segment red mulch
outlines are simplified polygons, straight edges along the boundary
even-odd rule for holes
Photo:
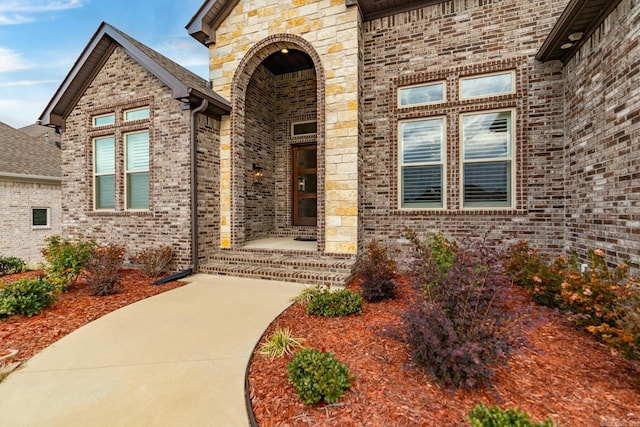
[[[80,327],[108,313],[132,303],[163,292],[185,285],[185,282],[172,282],[157,286],[150,285],[155,279],[145,277],[136,270],[121,270],[119,282],[123,287],[118,293],[105,296],[91,296],[88,288],[81,280],[77,280],[48,308],[39,314],[31,317],[21,316],[13,316],[0,322],[0,354],[9,349],[15,349],[20,352],[9,361],[13,362],[27,360],[39,351]],[[41,272],[28,272],[4,276],[0,277],[0,281],[7,283],[26,277],[41,274]]]
[[[287,379],[286,366],[293,356],[270,360],[265,356],[255,353],[249,375],[251,400],[257,424],[264,427],[273,426],[449,426],[468,425],[466,418],[469,410],[480,403],[520,408],[539,421],[549,417],[564,426],[614,426],[640,425],[640,373],[634,365],[596,341],[589,335],[574,328],[557,312],[534,304],[520,288],[512,288],[515,309],[528,309],[529,315],[526,331],[530,346],[516,353],[506,367],[498,369],[495,381],[495,390],[482,390],[474,392],[452,391],[440,387],[425,373],[415,368],[411,361],[408,345],[393,337],[393,331],[401,327],[400,313],[406,308],[412,291],[406,281],[402,281],[397,300],[364,305],[362,316],[353,315],[343,318],[323,318],[306,315],[302,304],[295,304],[280,315],[265,333],[266,338],[276,326],[290,328],[294,336],[306,339],[305,345],[333,353],[357,378],[336,404],[304,405]],[[357,279],[349,287],[358,288]]]

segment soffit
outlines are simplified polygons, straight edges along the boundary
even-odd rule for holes
[[[300,50],[294,49],[289,49],[288,53],[284,53],[279,51],[272,54],[263,61],[263,65],[273,74],[277,75],[314,68],[313,62],[310,56]]]
[[[620,2],[622,0],[571,0],[561,15],[537,54],[536,59],[544,62],[554,60],[559,60],[566,64]],[[570,39],[570,35],[577,35],[582,33],[581,37],[576,40]]]

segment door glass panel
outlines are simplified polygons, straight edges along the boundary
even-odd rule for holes
[[[298,199],[298,216],[300,217],[315,218],[317,215],[317,203],[315,198],[309,198],[305,199]]]
[[[299,193],[317,193],[317,174],[300,174],[298,177],[298,189]]]
[[[298,150],[298,169],[315,169],[317,164],[316,155],[316,149],[305,149],[303,150]]]

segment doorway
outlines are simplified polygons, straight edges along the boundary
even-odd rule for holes
[[[317,226],[317,144],[308,144],[306,145],[298,145],[292,146],[292,168],[293,222],[294,226]]]

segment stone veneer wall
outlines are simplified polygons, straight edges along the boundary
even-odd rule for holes
[[[363,96],[364,134],[360,149],[362,172],[360,176],[360,217],[363,233],[362,246],[374,239],[393,245],[404,246],[403,230],[406,225],[420,233],[440,231],[458,239],[468,235],[482,235],[489,230],[492,237],[508,241],[527,239],[537,246],[556,252],[563,250],[562,231],[564,223],[562,88],[561,67],[558,63],[542,64],[533,59],[567,1],[524,2],[516,0],[496,0],[485,2],[454,0],[364,23],[364,63]],[[460,204],[460,146],[458,125],[460,113],[498,108],[516,108],[516,145],[514,162],[516,169],[514,209],[461,209]],[[447,209],[402,210],[398,208],[398,120],[446,115],[447,169]],[[516,93],[479,100],[458,100],[459,77],[510,69],[516,69]],[[397,109],[397,87],[445,79],[447,90],[447,102],[418,107]]]
[[[283,46],[301,48],[286,35],[300,36],[315,51],[306,53],[319,56],[321,68],[315,71],[324,79],[318,91],[326,95],[319,99],[319,126],[323,127],[319,133],[321,159],[325,161],[319,167],[319,180],[325,184],[326,193],[319,194],[319,243],[326,253],[355,253],[357,249],[357,205],[358,93],[357,89],[358,45],[358,12],[356,7],[346,8],[344,0],[294,0],[290,2],[277,2],[273,0],[250,0],[238,4],[215,32],[216,40],[210,49],[210,77],[215,91],[234,102],[244,88],[232,88],[234,78],[245,72],[244,68],[259,51],[252,51],[255,46],[268,40]],[[243,191],[232,169],[232,154],[234,138],[244,138],[243,124],[227,116],[222,122],[221,133],[221,247],[231,247],[234,227],[239,228],[244,218],[234,218],[231,188],[224,188],[229,184]],[[233,228],[232,221],[238,222]],[[234,131],[232,126],[240,126]]]
[[[142,248],[171,245],[175,252],[174,269],[182,269],[191,265],[190,188],[190,110],[181,110],[179,102],[173,99],[171,91],[121,49],[117,47],[92,81],[66,121],[66,130],[63,134],[62,168],[63,176],[62,186],[63,234],[73,236],[82,235],[94,237],[100,241],[126,245],[129,257]],[[124,152],[124,133],[148,128],[150,132],[150,207],[149,211],[135,212],[124,210]],[[117,156],[116,170],[117,190],[116,211],[93,211],[92,145],[93,137],[115,135]],[[149,105],[151,119],[122,123],[122,110]],[[92,127],[92,115],[116,112],[116,126]]]
[[[61,184],[50,183],[9,181],[0,180],[0,200],[4,200],[0,205],[0,231],[2,238],[0,245],[0,256],[9,257],[17,257],[27,262],[39,262],[44,260],[40,251],[45,247],[45,237],[55,234],[60,234],[61,228]],[[49,208],[49,227],[32,228],[32,208]]]
[[[564,70],[565,85],[566,155],[566,250],[576,250],[584,259],[589,249],[602,248],[614,263],[630,259],[633,274],[640,274],[640,149],[640,38],[640,6],[637,1],[623,0],[566,66]]]

